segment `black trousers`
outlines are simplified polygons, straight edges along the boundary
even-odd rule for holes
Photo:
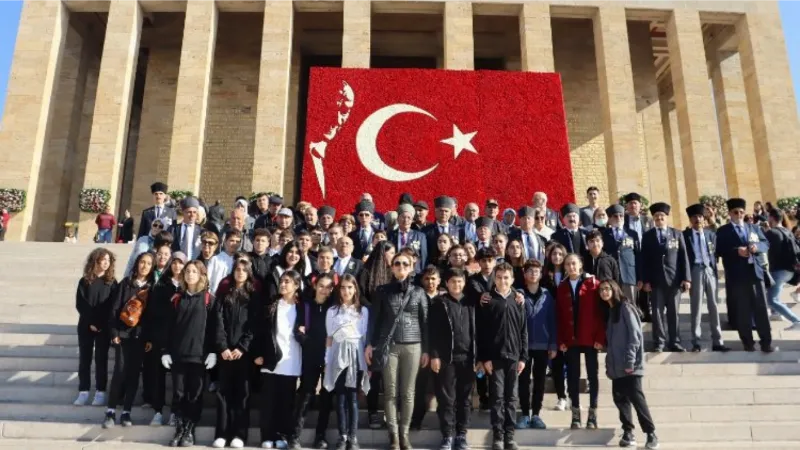
[[[312,399],[315,398],[317,385],[324,376],[324,365],[311,366],[304,363],[301,379],[294,408],[294,428],[293,437],[298,440],[303,428],[306,414]],[[318,419],[316,427],[316,436],[324,436],[329,423],[329,418],[332,407],[333,395],[323,388],[321,388],[319,394],[319,404]]]
[[[566,388],[566,379],[565,375],[566,359],[566,354],[560,350],[556,352],[556,356],[551,360],[551,372],[553,379],[558,400],[559,399],[567,399]]]
[[[493,370],[489,382],[489,402],[491,410],[491,424],[493,432],[493,438],[496,442],[500,440],[509,441],[514,439],[518,385],[517,361],[503,359],[492,361]]]
[[[655,427],[650,413],[642,387],[642,376],[627,376],[625,377],[612,380],[612,394],[614,402],[618,409],[620,414],[620,419],[623,431],[633,431],[635,427],[632,420],[631,405],[636,411],[640,426],[645,433],[651,433],[655,431]]]
[[[110,336],[106,331],[92,332],[86,324],[79,324],[77,329],[79,348],[79,391],[89,391],[91,387],[91,366],[93,358],[95,363],[95,387],[97,391],[106,391],[108,380],[108,355],[110,343]]]
[[[143,398],[145,402],[150,403],[156,412],[163,412],[163,408],[165,404],[166,386],[166,375],[167,371],[161,363],[161,353],[152,348],[151,351],[144,353],[143,360],[142,376],[143,390]]]
[[[414,410],[413,408],[411,424],[421,424],[428,409],[429,402],[429,398],[433,397],[434,393],[434,377],[429,365],[424,368],[420,367],[416,379],[415,387]]]
[[[651,297],[651,293],[640,290],[637,297],[637,304],[642,312],[644,313],[644,317],[643,321],[647,322],[651,322],[651,305],[652,301]]]
[[[489,405],[489,375],[485,374],[482,378],[476,378],[475,382],[478,395],[479,399],[481,405],[485,404]]]
[[[367,395],[367,407],[369,413],[374,413],[380,410],[379,401],[379,396],[383,386],[383,377],[381,372],[372,370],[370,378],[370,389]]]
[[[286,440],[293,432],[293,416],[290,412],[293,408],[297,384],[297,377],[262,373],[261,397],[260,402],[260,425],[261,441],[269,441]]]
[[[176,362],[171,366],[174,395],[172,409],[179,418],[196,423],[200,420],[202,409],[203,391],[205,375],[205,368],[202,363]]]
[[[763,281],[757,278],[753,268],[753,272],[748,278],[735,280],[725,280],[731,287],[726,291],[731,293],[728,296],[735,305],[735,311],[736,325],[741,342],[746,346],[754,346],[752,327],[753,321],[755,323],[761,346],[771,345],[772,338],[767,305],[766,290]]]
[[[470,424],[472,386],[475,379],[474,366],[470,361],[443,363],[438,374],[434,375],[437,404],[437,413],[439,418],[441,432],[444,437],[454,437],[454,431],[458,435],[465,435]]]
[[[583,353],[586,366],[586,369],[590,392],[590,408],[597,408],[597,404],[599,388],[598,383],[598,351],[592,347],[582,346],[575,346],[569,348],[566,354],[568,375],[567,379],[569,397],[573,408],[580,408],[580,377],[581,371],[580,357]]]
[[[346,386],[347,375],[350,368],[346,368],[338,377],[335,384],[335,390],[337,406],[337,427],[340,436],[357,437],[359,413],[358,410],[358,391],[361,384],[362,371],[357,371],[356,384],[356,388],[351,388]],[[317,431],[317,435],[324,435],[324,427],[320,433],[319,425]]]
[[[218,366],[218,389],[216,393],[217,401],[215,439],[222,438],[229,440],[237,437],[246,442],[250,423],[250,417],[248,405],[250,394],[249,370],[251,363],[251,359],[244,355],[241,359],[231,361],[221,360]]]
[[[528,350],[529,360],[519,378],[519,388],[520,404],[523,414],[534,416],[539,415],[542,406],[545,388],[546,374],[546,370],[549,358],[547,350]],[[531,393],[531,375],[533,379],[533,390]]]
[[[113,345],[115,356],[115,362],[108,402],[108,408],[116,408],[121,402],[123,406],[123,411],[131,411],[138,390],[140,377],[142,360],[142,356],[144,352],[141,340],[133,338],[121,339],[120,345]]]

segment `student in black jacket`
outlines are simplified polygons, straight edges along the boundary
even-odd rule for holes
[[[218,287],[214,313],[216,324],[216,351],[220,354],[217,397],[218,401],[217,408],[214,448],[224,448],[228,443],[233,448],[241,448],[247,440],[249,424],[248,400],[250,395],[250,376],[251,360],[248,354],[253,336],[252,322],[260,310],[257,305],[258,298],[257,285],[250,262],[243,258],[236,261],[232,274],[224,279]]]
[[[253,238],[253,251],[249,253],[253,266],[253,273],[256,279],[260,281],[263,285],[266,281],[272,265],[272,259],[269,254],[270,234],[266,229],[260,228],[254,231]]]
[[[588,252],[584,259],[585,272],[595,276],[599,281],[612,280],[619,283],[620,279],[619,267],[616,259],[609,255],[603,251],[603,244],[604,246],[602,230],[596,229],[589,232],[586,237]]]
[[[298,331],[296,337],[302,347],[302,370],[301,381],[294,407],[294,431],[289,441],[289,447],[293,449],[301,449],[299,441],[308,407],[315,395],[317,386],[324,375],[327,336],[326,327],[326,319],[327,311],[331,305],[331,295],[335,285],[334,272],[317,275],[313,280],[313,289],[306,290],[305,301],[299,303],[295,326]],[[321,387],[319,394],[319,411],[313,448],[322,449],[327,448],[328,444],[325,438],[325,432],[328,426],[330,413],[332,406],[332,393]],[[327,258],[329,253],[332,262],[332,253],[329,247],[324,247],[320,252],[320,259]]]
[[[86,405],[89,399],[91,380],[90,372],[93,355],[95,363],[96,391],[92,406],[103,406],[106,402],[107,372],[110,337],[107,325],[112,294],[116,289],[117,282],[114,277],[116,256],[105,248],[97,248],[90,253],[84,266],[83,275],[78,283],[76,294],[76,308],[79,314],[77,330],[79,347],[79,394],[73,404],[77,406]]]
[[[497,253],[491,248],[483,248],[477,252],[475,258],[478,262],[480,268],[479,272],[468,277],[466,286],[464,291],[468,301],[473,304],[478,305],[483,294],[493,291],[494,285],[494,278],[493,273],[496,263]],[[479,396],[479,408],[484,411],[488,411],[490,407],[489,400],[488,377],[482,377],[477,379],[476,386]]]
[[[172,254],[172,258],[167,269],[152,287],[148,299],[148,304],[142,316],[142,339],[145,343],[144,350],[142,381],[144,387],[148,388],[151,393],[150,403],[155,413],[150,423],[151,426],[161,426],[163,422],[163,408],[165,403],[166,387],[166,370],[161,363],[161,353],[157,350],[164,347],[169,332],[165,320],[172,306],[171,301],[173,296],[179,292],[183,269],[186,263],[186,256],[182,251],[177,251]],[[173,401],[169,424],[174,425],[175,421],[175,404]]]
[[[411,430],[419,430],[429,407],[429,398],[434,396],[433,375],[429,367],[419,369],[416,380],[414,405],[410,427]],[[441,276],[438,268],[430,264],[422,273],[420,277],[420,284],[426,294],[427,308],[430,309],[433,299],[440,294]]]
[[[476,336],[475,307],[463,294],[467,274],[462,269],[449,269],[444,276],[448,292],[433,299],[429,315],[431,369],[435,375],[435,387],[438,405],[437,409],[443,438],[440,450],[468,450],[466,435],[470,420],[472,384],[475,378],[476,354],[475,340]]]
[[[144,346],[141,337],[142,328],[141,314],[138,319],[128,316],[136,323],[124,322],[121,318],[123,311],[130,312],[130,307],[137,298],[141,302],[140,315],[146,308],[149,290],[153,282],[154,275],[155,257],[153,253],[147,252],[141,254],[136,258],[131,275],[125,278],[118,284],[110,311],[108,326],[115,355],[115,365],[103,428],[112,428],[115,424],[116,418],[115,411],[118,404],[123,402],[123,410],[120,421],[123,426],[132,426],[130,413],[138,388]]]
[[[298,305],[302,282],[301,274],[294,270],[287,270],[280,277],[278,283],[278,295],[265,308],[265,313],[254,322],[256,333],[252,349],[255,364],[260,367],[262,381],[260,405],[260,427],[262,448],[288,448],[286,440],[293,434],[292,409],[294,404],[297,381],[302,371],[302,348],[297,338],[297,315],[301,313]],[[286,244],[283,254],[292,246],[297,244]]]
[[[213,312],[215,297],[208,291],[209,283],[205,265],[199,261],[191,261],[185,265],[182,275],[181,290],[171,300],[171,305],[165,321],[168,332],[168,336],[162,349],[162,365],[172,371],[172,385],[175,392],[173,408],[176,412],[176,431],[169,445],[173,447],[178,446],[193,446],[195,439],[195,429],[202,412],[202,399],[205,371],[213,368],[217,362],[217,356],[214,349],[215,337],[215,323]]]
[[[524,369],[527,357],[527,324],[524,306],[519,304],[516,298],[517,292],[512,289],[513,281],[513,269],[508,263],[501,263],[494,270],[494,288],[491,292],[489,302],[476,307],[477,346],[478,360],[489,377],[490,389],[491,421],[493,432],[492,450],[516,450],[518,446],[514,440],[518,381],[518,376]]]

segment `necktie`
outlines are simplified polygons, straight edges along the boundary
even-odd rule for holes
[[[706,244],[705,243],[704,234],[700,232],[696,232],[698,239],[698,249],[701,255],[702,262],[704,266],[709,267],[709,258]]]
[[[187,260],[192,260],[192,258],[191,231],[192,230],[189,225],[184,225],[184,232],[182,238],[182,242],[181,246],[186,255]]]
[[[156,205],[155,214],[156,212],[155,217],[158,218],[161,216],[161,207],[157,206]]]
[[[620,241],[622,241],[622,230],[619,228],[614,228],[615,240],[619,242]]]
[[[362,228],[360,234],[360,242],[362,247],[365,248],[368,246],[368,238],[366,229]]]
[[[538,250],[536,244],[536,240],[530,233],[526,233],[526,238],[528,242],[528,259],[539,259]]]
[[[401,238],[400,245],[401,249],[405,247],[407,239],[406,234],[405,232],[401,232]]]
[[[664,239],[663,230],[659,228],[658,231],[658,238],[659,242],[663,247],[664,243]]]
[[[446,234],[447,232],[445,227],[443,226],[438,227],[440,228],[440,234]]]

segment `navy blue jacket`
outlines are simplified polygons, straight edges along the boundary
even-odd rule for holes
[[[705,251],[707,252],[708,259],[712,269],[715,274],[717,273],[717,257],[715,253],[717,237],[715,232],[705,228],[703,231],[706,245]],[[695,231],[691,228],[686,228],[683,232],[687,250],[687,254],[690,267],[695,264],[697,257],[695,253],[695,245],[694,241],[695,237]]]
[[[755,274],[758,280],[764,280],[764,270],[757,260],[758,255],[767,254],[769,249],[769,243],[759,227],[751,224],[742,223],[748,239],[744,240],[738,235],[733,225],[729,223],[717,228],[717,240],[716,255],[721,258],[724,267],[727,280],[737,280],[741,281],[750,279],[751,267],[755,268]],[[756,245],[757,251],[752,266],[748,261],[749,257],[743,257],[738,254],[738,247],[748,247],[751,243]]]
[[[615,240],[613,228],[607,227],[602,230],[603,242],[603,250],[617,261],[619,268],[620,278],[620,282],[627,285],[635,285],[642,280],[641,265],[641,244],[638,238],[638,234],[634,231],[623,227],[624,238],[620,241]]]
[[[526,288],[522,290],[525,300],[525,310],[528,332],[528,349],[533,350],[540,350],[557,351],[557,345],[555,300],[551,293],[544,287],[540,287],[538,291],[534,293],[529,292]]]
[[[667,227],[664,245],[658,242],[657,228],[653,228],[644,233],[642,245],[643,277],[643,282],[650,283],[653,288],[662,287],[669,287],[678,288],[683,281],[691,281],[690,267],[683,234],[674,228]]]
[[[581,236],[579,248],[574,248],[569,231],[565,228],[559,228],[551,235],[551,241],[557,242],[564,246],[568,253],[576,253],[584,259],[588,253],[586,241],[587,230],[579,227],[577,231]]]

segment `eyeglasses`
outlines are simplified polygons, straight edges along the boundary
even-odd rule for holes
[[[159,223],[153,223],[152,226],[152,228],[157,228],[162,229],[164,228],[163,224]]]
[[[213,241],[203,241],[202,244],[204,246],[215,246],[217,243]]]
[[[604,292],[608,292],[612,291],[612,288],[609,286],[604,286],[599,288],[599,291]]]
[[[393,264],[394,267],[410,267],[410,263],[405,261],[395,261]]]

